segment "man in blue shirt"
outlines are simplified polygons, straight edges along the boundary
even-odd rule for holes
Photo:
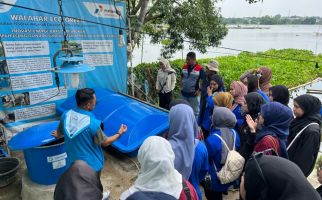
[[[120,127],[118,133],[110,137],[106,136],[101,128],[101,121],[97,120],[94,115],[90,111],[94,110],[96,102],[95,90],[88,88],[77,90],[76,95],[77,108],[66,111],[62,116],[57,130],[52,133],[54,137],[58,138],[64,135],[66,147],[66,151],[68,158],[70,164],[77,160],[83,160],[97,172],[100,174],[101,169],[103,168],[104,162],[104,155],[101,146],[108,146],[120,137],[123,133],[127,131],[127,126],[123,124]]]

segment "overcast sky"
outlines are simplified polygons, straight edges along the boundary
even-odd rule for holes
[[[280,14],[283,16],[293,15],[304,16],[322,16],[322,0],[263,0],[263,3],[248,4],[245,0],[222,0],[222,2],[219,1],[217,4],[218,7],[221,7],[223,17],[238,17],[255,16],[255,17],[267,15],[273,15]]]

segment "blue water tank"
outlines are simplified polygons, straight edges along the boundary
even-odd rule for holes
[[[64,172],[68,167],[68,160],[66,152],[63,138],[57,140],[51,136],[51,132],[57,129],[59,123],[58,121],[54,121],[35,126],[32,127],[18,134],[12,138],[9,142],[9,148],[12,150],[23,150],[24,155],[27,167],[28,175],[32,181],[39,184],[46,185],[56,184],[59,178]]]
[[[111,136],[118,132],[118,130],[121,124],[126,124],[128,128],[127,132],[121,136],[121,138],[114,142],[111,146],[124,153],[129,153],[131,154],[136,151],[147,137],[162,134],[167,131],[169,126],[168,119],[168,112],[132,98],[119,93],[104,89],[95,88],[95,92],[97,101],[96,108],[92,111],[96,118],[104,123],[104,132],[107,136]],[[71,96],[57,108],[58,112],[62,113],[70,109],[76,108],[75,96]]]

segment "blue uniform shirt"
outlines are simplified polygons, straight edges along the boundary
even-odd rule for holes
[[[68,156],[69,164],[77,160],[83,160],[96,171],[100,171],[103,167],[104,163],[104,157],[101,145],[96,143],[94,139],[96,135],[100,130],[100,126],[101,122],[95,118],[93,114],[85,110],[79,108],[75,108],[77,109],[67,111],[62,115],[61,122],[63,126],[63,129],[65,140],[67,156]]]
[[[198,199],[201,200],[202,200],[202,194],[199,187],[199,182],[204,179],[205,176],[207,171],[208,171],[208,154],[207,149],[204,143],[196,139],[195,138],[196,145],[195,150],[195,154],[193,163],[192,170],[191,174],[189,178],[190,183],[194,186],[198,195]]]
[[[234,109],[232,112],[233,112],[236,117],[237,121],[236,125],[234,129],[238,132],[238,128],[245,123],[245,119],[243,115],[242,114],[242,108],[240,104],[238,104]]]

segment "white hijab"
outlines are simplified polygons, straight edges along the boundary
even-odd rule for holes
[[[172,196],[179,200],[182,189],[182,177],[180,173],[174,168],[174,161],[175,155],[173,151],[169,142],[165,139],[161,137],[157,136],[151,136],[145,140],[139,150],[138,155],[138,159],[141,165],[140,172],[137,179],[132,187],[130,187],[127,191],[123,192],[120,198],[122,200],[124,200],[134,193],[138,191],[145,192],[162,192]]]
[[[171,71],[175,73],[175,71],[171,66],[168,60],[164,58],[160,58],[159,61],[159,62],[163,63],[165,67],[164,71],[167,72],[171,72]]]

